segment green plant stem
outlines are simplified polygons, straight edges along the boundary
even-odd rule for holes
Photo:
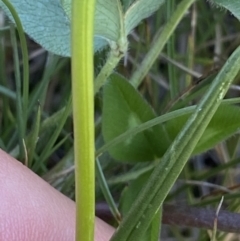
[[[121,59],[125,54],[127,50],[128,46],[128,43],[126,35],[125,30],[124,18],[123,13],[121,1],[117,1],[118,11],[121,20],[120,21],[119,38],[117,42],[113,41],[109,41],[110,49],[109,55],[105,64],[103,67],[95,80],[94,94],[96,94],[102,86],[106,81],[107,79],[112,73]]]
[[[98,75],[95,81],[94,90],[94,94],[96,94],[105,82],[119,62],[123,56],[123,54],[116,53],[114,50],[110,50],[110,51],[109,55],[105,64]]]
[[[240,68],[239,64],[240,58],[240,47],[238,47],[230,57],[211,85],[208,91],[196,108],[196,109],[185,125],[182,130],[175,139],[163,157],[160,163],[152,173],[147,183],[141,191],[136,201],[133,205],[127,217],[123,221],[111,240],[112,241],[126,241],[140,240],[141,237],[145,232],[159,207],[161,207],[164,200],[178,177],[191,154],[217,109],[218,108],[230,85],[238,73]]]
[[[158,36],[154,42],[151,49],[150,50],[147,54],[142,62],[135,72],[133,74],[130,80],[131,84],[135,87],[137,88],[141,83],[144,78],[147,74],[155,61],[156,60],[163,49],[163,48],[172,34],[183,17],[187,10],[195,0],[183,0],[177,7],[176,11],[174,12],[166,25],[163,30]]]
[[[93,241],[94,239],[95,202],[95,176],[94,170],[95,166],[94,145],[94,103],[93,80],[93,74],[94,70],[93,61],[93,42],[94,26],[95,0],[72,0],[72,34],[71,38],[72,48],[72,85],[73,107],[74,133],[74,145],[75,167],[76,211],[76,241]]]

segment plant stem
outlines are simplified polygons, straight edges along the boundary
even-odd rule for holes
[[[105,64],[98,75],[95,81],[94,92],[94,94],[96,94],[105,82],[119,62],[123,56],[125,54],[120,54],[115,52],[115,51],[111,49],[109,55]]]
[[[93,62],[93,42],[94,24],[95,0],[73,0],[72,5],[72,85],[73,107],[74,133],[75,174],[76,198],[76,241],[94,241],[94,235],[95,203],[95,176],[94,170],[95,166],[94,147],[94,104],[93,81],[93,73],[94,69]]]

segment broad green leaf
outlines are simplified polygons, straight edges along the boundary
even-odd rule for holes
[[[117,41],[119,37],[120,24],[121,18],[122,9],[121,5],[118,0],[96,0],[95,22],[95,33],[94,31],[95,36],[106,39],[108,41],[113,41],[117,42]],[[69,19],[70,22],[71,20],[71,6],[72,0],[61,0],[62,6],[67,15]]]
[[[186,115],[187,114],[191,114],[196,107],[197,106],[191,106],[176,110],[173,111],[157,117],[142,124],[123,133],[115,138],[109,142],[106,143],[102,146],[96,150],[96,154],[94,155],[98,156],[107,151],[116,145],[124,141],[129,137],[127,136],[133,136],[152,127],[163,123],[167,123],[167,122],[180,116]],[[233,98],[229,99],[226,99],[222,101],[221,105],[232,105],[239,104],[240,102],[240,98]]]
[[[210,122],[207,127],[195,148],[192,155],[198,154],[208,150],[213,147],[220,142],[225,140],[232,135],[238,132],[240,127],[240,108],[236,106],[225,105],[221,105],[216,112],[214,116]],[[166,123],[166,127],[170,140],[174,140],[190,116],[189,114],[171,120]]]
[[[222,7],[223,7],[230,11],[234,16],[240,20],[240,1],[238,0],[211,0],[210,2],[214,3],[221,6]]]
[[[148,17],[154,12],[163,4],[165,0],[147,0],[149,1],[143,0],[138,0],[134,1],[126,12],[124,18],[125,18],[125,22],[126,34],[129,34],[131,30],[139,24],[143,19]]]
[[[104,86],[103,105],[103,120],[102,124],[104,140],[108,142],[126,131],[139,125],[140,124],[157,117],[152,109],[144,100],[141,96],[121,75],[114,74],[110,77],[110,81]],[[159,156],[162,152],[162,150],[165,150],[169,144],[167,136],[165,134],[163,126],[156,126],[141,133],[140,133],[133,137],[129,136],[124,142],[110,149],[110,153],[115,159],[126,162],[147,161],[154,159],[155,156]]]
[[[213,119],[209,124],[207,128],[204,133],[204,136],[200,140],[193,153],[193,154],[197,154],[201,152],[205,151],[211,148],[216,144],[226,139],[230,136],[238,132],[240,124],[239,123],[239,107],[231,106],[231,105],[239,103],[239,98],[234,99],[229,99],[222,102]],[[103,152],[110,149],[119,143],[123,142],[128,136],[133,136],[156,125],[165,123],[165,133],[169,132],[168,133],[169,140],[175,137],[190,115],[193,113],[195,106],[192,106],[174,111],[155,118],[129,130],[118,136],[97,150],[96,155],[98,155]],[[125,174],[121,177],[114,179],[113,183],[124,182],[136,178],[136,175],[139,175],[153,168],[156,164],[148,165],[147,168],[135,173],[130,174]],[[226,127],[222,127],[223,120],[227,125],[227,129],[225,130]],[[163,147],[161,156],[166,150]]]
[[[68,4],[60,3],[60,0],[39,0],[35,2],[24,0],[11,0],[12,4],[17,11],[20,18],[22,22],[25,32],[38,43],[42,46],[47,50],[55,54],[63,56],[71,56],[70,39],[70,34],[71,28],[69,16],[67,14],[70,9]],[[94,48],[95,52],[102,49],[109,43],[102,37],[95,36],[94,41]],[[102,23],[106,32],[106,30],[112,31],[113,29],[106,25],[107,22],[106,17],[101,21],[101,16],[104,17],[105,12],[101,13],[101,8],[97,6],[97,10],[98,15],[96,19]],[[4,2],[0,1],[0,7],[4,9],[10,19],[13,21],[13,19],[10,13],[3,3]],[[106,35],[108,37],[113,37],[117,38],[116,31],[112,34]],[[64,10],[62,4],[64,4],[65,9]],[[113,17],[117,18],[118,14]],[[113,19],[109,19],[110,23]],[[100,3],[103,0],[99,0]],[[113,14],[111,11],[111,17]],[[109,9],[112,11],[114,9]]]
[[[40,0],[36,1],[20,0],[11,0],[12,4],[18,13],[23,25],[25,32],[38,43],[47,50],[55,54],[65,56],[71,56],[70,36],[71,26],[71,0]],[[124,38],[126,43],[127,34],[144,18],[152,14],[160,5],[164,1],[152,0],[146,4],[146,1],[140,0],[141,1],[136,1],[129,7],[124,20],[124,14],[120,0],[96,0],[95,27],[94,48],[95,52],[100,50],[107,46],[111,42],[117,43]],[[0,6],[7,14],[9,18],[13,21],[11,14],[1,0],[0,2]],[[126,5],[130,3],[129,1]]]
[[[72,0],[61,0],[62,7],[64,10],[70,21],[72,14],[71,16],[72,12],[71,9],[72,11],[71,5],[72,7],[71,3],[72,5]]]
[[[56,54],[66,56],[70,56],[70,24],[69,20],[64,11],[59,1],[61,0],[40,0],[36,1],[20,0],[11,0],[12,4],[16,10],[22,22],[23,27],[25,32],[38,43],[48,50]],[[13,20],[10,13],[3,3],[4,2],[0,1],[0,5],[4,10],[13,22]]]
[[[106,144],[123,133],[149,120],[156,118],[156,117],[153,111],[133,87],[122,77],[116,74],[111,76],[111,79],[108,84],[104,87],[103,110],[103,133]],[[163,124],[151,128],[152,131],[146,131],[139,133],[135,136],[131,136],[121,143],[110,149],[110,154],[116,159],[120,161],[130,162],[145,161],[150,161],[157,157],[162,157],[164,153],[181,130],[191,114],[185,114],[181,116],[174,117]],[[236,106],[226,105],[221,105],[207,127],[194,150],[192,156],[208,150],[215,146],[218,143],[225,140],[239,130],[240,126],[240,108]]]
[[[106,41],[107,40],[99,37],[94,37],[94,52],[100,51],[104,49],[108,44],[108,42]]]
[[[117,42],[119,38],[120,34],[120,21],[124,21],[122,20],[124,19],[121,20],[121,14],[120,14],[122,11],[121,4],[118,3],[119,0],[97,0],[96,10],[95,15],[95,36],[97,36],[105,39],[109,41],[112,41]]]
[[[117,41],[122,38],[126,38],[130,31],[139,24],[141,20],[148,17],[160,7],[164,2],[164,0],[152,0],[148,1],[142,0],[122,0],[124,1],[116,0],[97,0],[95,19],[95,35],[101,37],[105,38],[109,41],[119,42]],[[62,6],[69,17],[71,14],[71,8],[69,7],[71,4],[71,0],[62,0]],[[125,28],[121,34],[121,21],[123,24],[123,20],[125,24]],[[125,33],[127,36],[120,36]],[[125,10],[127,12],[124,14]]]

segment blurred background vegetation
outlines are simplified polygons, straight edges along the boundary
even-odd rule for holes
[[[30,69],[29,103],[27,111],[28,115],[24,140],[25,153],[21,153],[18,124],[21,119],[18,103],[18,96],[21,91],[22,60],[18,37],[13,26],[1,11],[0,23],[0,147],[8,153],[23,162],[36,173],[60,191],[74,200],[73,129],[71,110],[71,84],[70,59],[53,55],[43,49],[32,40],[28,38],[28,45]],[[211,82],[211,76],[217,73],[232,52],[240,44],[240,25],[238,20],[226,11],[214,7],[207,1],[198,1],[191,8],[179,26],[140,87],[140,91],[156,112],[158,116],[172,109],[183,107],[197,103],[206,86]],[[239,176],[240,149],[239,132],[231,138],[208,151],[192,158],[185,167],[180,177],[167,199],[170,204],[210,207],[216,209],[223,195],[225,196],[222,208],[234,212],[238,212],[240,207]],[[143,21],[129,36],[129,51],[115,71],[129,78],[150,48],[155,36],[159,34],[176,5],[164,5],[154,15]],[[145,178],[139,174],[147,172],[152,163],[144,163],[133,165],[119,163],[110,157],[107,152],[98,157],[116,203],[121,202],[121,194],[137,177]],[[199,224],[194,228],[188,226],[182,227],[167,225],[162,228],[162,240],[210,240],[212,230],[201,229]],[[96,144],[98,148],[104,144],[101,129],[102,97],[101,92],[95,97]],[[106,209],[105,200],[98,182],[96,182],[96,192],[97,214],[114,224],[113,220]],[[106,61],[107,50],[97,53],[94,57],[96,75]],[[226,97],[240,97],[240,80],[238,77]],[[228,233],[218,232],[218,240],[239,240],[240,236]],[[169,79],[173,84],[170,96]],[[171,209],[163,215],[171,215]],[[201,216],[201,209],[196,215]],[[167,223],[166,218],[162,221]]]

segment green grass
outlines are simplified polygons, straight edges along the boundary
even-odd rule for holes
[[[20,40],[12,25],[8,29],[9,23],[7,20],[0,31],[0,109],[0,147],[7,152],[26,164],[35,172],[67,196],[75,200],[75,193],[73,145],[74,140],[71,95],[71,68],[70,59],[56,56],[41,49],[42,48],[27,37],[27,44],[30,61],[29,72],[26,67],[26,61],[22,58]],[[239,22],[231,15],[216,8],[211,8],[206,1],[198,1],[189,11],[183,19],[170,40],[161,52],[190,70],[195,70],[199,75],[209,76],[216,66],[222,66],[230,55],[239,44]],[[197,207],[217,209],[222,195],[226,195],[222,206],[229,211],[235,212],[239,211],[238,176],[238,169],[240,146],[239,129],[233,136],[216,146],[211,150],[190,159],[166,200],[179,205],[192,205]],[[159,116],[164,113],[171,100],[180,94],[187,92],[188,87],[192,84],[193,88],[187,95],[183,95],[172,109],[182,107],[187,107],[197,103],[205,92],[204,85],[194,86],[195,78],[158,54],[148,74],[141,83],[137,83],[140,92]],[[101,204],[107,200],[111,205],[114,218],[106,220],[116,227],[120,218],[119,211],[124,213],[122,196],[127,187],[133,185],[141,186],[142,174],[146,175],[157,165],[159,161],[132,164],[120,163],[105,151],[99,152],[98,175],[105,176],[107,182],[96,182],[96,203]],[[126,59],[127,65],[121,60],[115,71],[130,79],[138,70],[140,64],[153,48],[153,40],[157,39],[171,13],[176,8],[174,4],[162,7],[151,17],[143,22],[129,35],[129,49]],[[212,238],[211,233],[204,229],[199,229],[198,233],[192,227],[162,226],[162,238],[174,238],[178,240],[185,240],[189,238],[206,241]],[[95,97],[95,140],[96,150],[100,149],[104,144],[101,127],[102,119],[102,91],[100,90]],[[97,52],[95,56],[95,77],[97,77],[106,60],[106,52]],[[217,187],[211,188],[203,184],[208,182],[228,188],[230,193],[217,192]],[[227,98],[240,97],[240,90],[232,87],[227,94]],[[227,240],[229,234],[216,231],[215,240]],[[186,182],[192,180],[201,181],[203,185],[197,185]],[[221,47],[217,56],[213,54],[217,46]],[[234,83],[239,89],[240,83],[239,76]],[[197,20],[195,26],[189,25],[193,19]],[[26,75],[25,71],[29,73],[29,86]],[[120,207],[116,207],[120,202]]]

